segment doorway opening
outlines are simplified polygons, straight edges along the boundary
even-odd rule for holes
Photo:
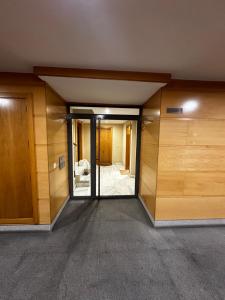
[[[70,190],[72,199],[90,198],[110,198],[133,197],[137,196],[138,190],[140,141],[138,132],[140,129],[140,120],[139,109],[135,109],[135,114],[99,114],[103,108],[89,108],[83,109],[77,107],[70,110],[68,125],[70,180]],[[124,113],[122,108],[116,110]],[[111,112],[115,113],[111,107]]]

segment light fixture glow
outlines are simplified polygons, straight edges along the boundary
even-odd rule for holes
[[[183,112],[191,112],[195,111],[198,108],[199,104],[197,100],[193,99],[189,100],[185,102],[184,101],[183,108]]]
[[[10,100],[6,98],[0,98],[0,105],[1,107],[5,107],[10,105]]]
[[[105,108],[105,113],[108,114],[110,113],[110,109],[109,108]]]

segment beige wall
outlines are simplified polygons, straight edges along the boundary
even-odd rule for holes
[[[137,121],[132,121],[131,124],[131,138],[130,145],[130,174],[131,176],[135,176],[136,168],[136,155],[137,137]]]
[[[123,137],[122,148],[122,162],[125,168],[126,162],[126,124],[125,122],[122,126],[122,133]]]
[[[112,163],[122,163],[123,159],[123,125],[121,124],[108,124],[106,125],[102,124],[101,127],[106,128],[112,128]],[[83,158],[84,158],[90,161],[90,124],[83,123],[82,126],[82,144]]]
[[[90,162],[91,159],[90,154],[90,146],[91,148],[90,141],[90,123],[83,123],[82,126],[82,158],[88,160]]]
[[[123,159],[122,157],[123,145],[123,125],[119,124],[114,124],[110,127],[112,127],[112,163],[122,163]]]

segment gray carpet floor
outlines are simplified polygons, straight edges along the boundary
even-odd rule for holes
[[[185,299],[225,299],[225,228],[221,227],[161,229],[153,229],[140,203],[135,199],[130,200],[104,200],[100,202],[84,203],[69,202],[52,233],[0,233],[0,299],[43,299],[104,300]]]

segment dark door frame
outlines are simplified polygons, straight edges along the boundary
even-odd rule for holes
[[[134,195],[120,195],[104,196],[100,196],[100,199],[127,199],[131,198],[138,197],[139,188],[140,168],[140,156],[141,134],[141,115],[124,115],[102,114],[83,114],[68,113],[67,115],[68,143],[68,162],[69,166],[68,169],[69,175],[68,173],[69,179],[69,187],[70,199],[72,200],[99,199],[98,195],[96,195],[96,128],[97,128],[96,124],[97,120],[126,120],[130,121],[135,120],[137,121],[137,134],[136,157],[136,166],[135,187],[135,191]],[[72,119],[90,119],[90,132],[91,162],[91,196],[73,196],[73,159],[72,154],[73,156],[72,149]]]

